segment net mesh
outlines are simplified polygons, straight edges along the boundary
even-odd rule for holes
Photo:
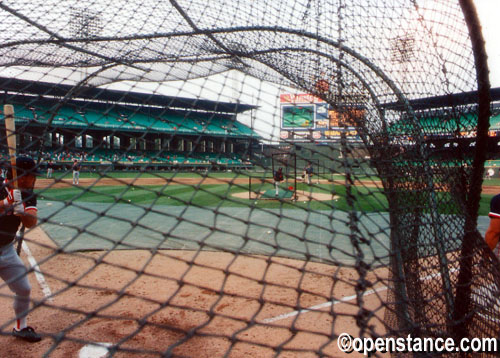
[[[43,1],[7,0],[0,3],[0,75],[2,103],[14,105],[17,154],[31,154],[42,174],[34,185],[38,200],[38,225],[18,234],[32,287],[28,320],[45,339],[31,351],[35,356],[66,357],[72,355],[132,357],[308,357],[341,355],[341,334],[359,337],[406,337],[463,338],[499,336],[498,259],[485,245],[477,221],[488,212],[480,203],[484,161],[495,152],[494,137],[488,137],[490,106],[488,71],[480,27],[472,1],[431,0],[379,0],[211,1]],[[26,356],[26,346],[12,344],[11,329],[16,317],[11,308],[16,295],[8,288],[16,279],[7,277],[0,287],[1,356]],[[274,189],[271,175],[285,157],[290,197],[263,197]],[[5,133],[0,136],[0,149],[5,163],[10,159]],[[314,180],[307,182],[301,171],[311,162]],[[495,355],[485,350],[480,356]],[[410,351],[399,355],[420,355]]]

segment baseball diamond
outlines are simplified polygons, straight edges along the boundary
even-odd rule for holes
[[[0,2],[0,124],[0,237],[0,357],[100,358],[104,357],[289,358],[341,357],[361,347],[346,347],[344,338],[375,339],[407,338],[459,341],[498,337],[500,333],[499,197],[500,179],[500,86],[492,16],[500,10],[497,3],[474,0],[332,0],[252,1],[234,0],[108,1],[4,0]],[[436,352],[377,352],[373,346],[367,354],[379,357],[431,357]],[[498,353],[484,348],[479,352],[439,352],[445,357],[494,357]]]

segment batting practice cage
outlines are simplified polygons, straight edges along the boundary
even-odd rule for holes
[[[490,201],[496,192],[494,176],[483,188],[484,167],[499,159],[500,125],[500,91],[491,88],[481,24],[473,0],[253,0],[172,0],[168,1],[6,0],[0,2],[0,85],[1,111],[0,152],[4,177],[0,207],[0,357],[280,357],[285,358],[340,357],[353,351],[355,355],[486,357],[499,355],[496,340],[500,335],[500,262],[484,241]],[[274,195],[273,171],[282,165],[285,176],[278,195]],[[38,171],[32,192],[24,179],[33,177],[28,156]],[[302,178],[307,163],[314,167],[311,184]]]

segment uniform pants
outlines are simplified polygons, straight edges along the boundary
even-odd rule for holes
[[[73,184],[79,184],[79,171],[73,171]]]
[[[27,275],[27,269],[17,254],[12,243],[5,246],[0,249],[0,277],[8,286],[15,295],[14,300],[14,310],[18,319],[26,316],[28,312],[30,304],[30,297],[31,287]]]

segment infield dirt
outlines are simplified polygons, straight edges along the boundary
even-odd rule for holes
[[[169,348],[177,355],[201,358],[222,357],[230,349],[229,357],[274,357],[278,350],[281,357],[294,358],[320,357],[337,357],[342,355],[332,335],[347,332],[354,336],[360,335],[354,317],[358,311],[354,288],[358,278],[356,270],[317,263],[280,258],[242,255],[220,252],[125,250],[85,252],[69,254],[57,252],[54,242],[38,227],[27,234],[28,244],[52,292],[52,301],[46,301],[34,274],[29,274],[32,290],[32,299],[38,304],[44,302],[29,315],[29,323],[45,336],[41,343],[33,344],[26,343],[9,336],[0,336],[0,357],[41,357],[54,347],[49,356],[56,358],[77,357],[80,349],[88,342],[119,343],[120,350],[114,357],[159,357],[152,352],[166,352]],[[364,307],[375,314],[369,322],[381,333],[385,295],[385,291],[363,297]],[[0,290],[0,303],[4,309],[0,311],[0,321],[2,325],[13,319],[12,295],[4,285]],[[368,273],[367,279],[376,287],[383,287],[387,270],[382,268]],[[297,308],[305,309],[319,304],[325,306],[314,311],[296,312]],[[3,331],[4,335],[11,331],[10,324]],[[27,265],[26,253],[20,255]],[[330,302],[345,298],[346,302]],[[62,339],[55,348],[55,339]],[[292,314],[288,317],[279,318],[284,314]],[[144,352],[133,353],[136,349]]]

